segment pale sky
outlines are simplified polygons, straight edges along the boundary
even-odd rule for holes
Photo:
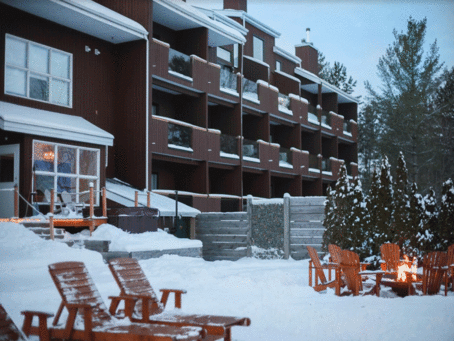
[[[414,19],[421,20],[427,16],[427,22],[425,52],[436,38],[440,54],[440,59],[449,68],[454,67],[454,0],[434,0],[430,1],[418,0],[407,1],[401,0],[390,1],[386,0],[364,1],[304,0],[248,0],[248,13],[259,20],[281,33],[281,37],[276,40],[276,45],[294,53],[294,45],[299,44],[302,38],[306,38],[306,27],[311,29],[311,40],[318,49],[326,56],[326,60],[331,62],[338,61],[344,64],[347,68],[347,73],[358,81],[353,95],[366,95],[364,81],[369,80],[376,90],[382,84],[376,74],[379,58],[384,55],[387,48],[394,40],[392,32],[394,28],[399,32],[406,31],[407,20],[411,15]],[[187,0],[188,4],[209,8],[221,9],[223,5],[223,0]]]

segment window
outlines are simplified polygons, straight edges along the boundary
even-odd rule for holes
[[[281,62],[277,60],[276,61],[276,69],[277,71],[281,71]]]
[[[217,57],[229,63],[233,62],[232,61],[232,55],[231,51],[228,50],[221,47],[217,47]]]
[[[39,44],[7,34],[5,41],[5,93],[10,95],[24,97],[40,101],[48,102],[59,105],[71,107],[72,103],[72,55],[68,53]]]
[[[34,189],[37,194],[36,201],[46,202],[45,194],[53,188],[59,194],[65,191],[69,193],[74,193],[71,197],[74,202],[79,203],[89,203],[89,184],[93,182],[95,193],[95,203],[98,203],[99,178],[100,166],[100,156],[99,149],[94,149],[68,145],[57,144],[35,140],[33,144],[33,171]]]
[[[263,61],[264,53],[264,41],[261,39],[255,36],[253,36],[253,57],[261,61]]]

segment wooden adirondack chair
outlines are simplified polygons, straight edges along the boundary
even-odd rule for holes
[[[138,324],[120,324],[109,314],[105,305],[85,266],[82,262],[63,262],[49,265],[49,272],[62,298],[62,302],[53,322],[54,327],[48,329],[51,338],[93,341],[103,340],[122,341],[137,341],[141,340],[156,341],[168,341],[185,340],[190,341],[203,340],[206,331],[198,327],[180,327],[160,325]],[[26,335],[32,334],[36,336],[40,328],[30,326],[33,313],[26,315],[23,329]],[[63,308],[67,309],[69,314],[65,326],[57,326]],[[132,297],[115,297],[116,300],[133,301]]]
[[[329,244],[328,247],[329,252],[332,258],[332,262],[335,263],[340,264],[340,262],[342,255],[342,249],[338,246],[334,244]],[[370,263],[361,262],[360,264],[361,266],[361,271],[365,271]]]
[[[0,303],[0,340],[5,341],[27,341],[26,336],[19,330],[10,317],[7,313],[3,306]],[[47,329],[47,318],[54,315],[40,312],[36,312],[40,318],[40,323],[41,327],[39,337],[40,341],[50,341],[48,334]],[[42,325],[42,320],[44,322]]]
[[[385,263],[381,263],[382,270],[388,273],[393,274],[397,274],[398,266],[406,262],[410,268],[413,262],[409,261],[401,260],[400,255],[400,248],[397,244],[391,243],[386,243],[381,245],[380,249],[381,251],[381,258]]]
[[[454,291],[454,244],[453,244],[449,246],[447,252],[447,264],[448,268],[447,275],[447,282],[451,281],[451,290]]]
[[[227,316],[205,315],[191,315],[167,312],[163,313],[170,293],[175,293],[175,308],[181,308],[181,295],[187,292],[183,290],[161,289],[162,295],[160,302],[137,260],[133,258],[118,258],[109,261],[109,267],[120,289],[120,296],[132,297],[138,299],[135,303],[133,300],[130,304],[125,304],[125,316],[129,317],[131,321],[144,323],[161,324],[176,326],[196,326],[204,328],[207,332],[207,339],[214,340],[222,338],[226,341],[231,341],[231,328],[234,326],[250,326],[250,318],[243,318]],[[114,316],[118,311],[119,300],[113,299],[109,311]]]
[[[343,250],[341,255],[340,268],[345,277],[346,284],[349,291],[355,295],[359,295],[359,292],[363,290],[362,277],[365,276],[370,277],[368,276],[374,275],[376,278],[376,284],[369,293],[375,293],[378,297],[380,294],[380,287],[381,279],[385,271],[361,271],[361,264],[359,259],[359,255],[352,251],[347,250]]]
[[[438,294],[440,290],[441,284],[445,277],[445,297],[447,294],[447,278],[445,275],[448,269],[446,265],[447,265],[447,255],[445,252],[435,251],[425,255],[423,262],[422,289],[422,295],[429,295]]]
[[[336,295],[340,295],[340,277],[339,266],[336,264],[330,264],[322,265],[316,250],[312,247],[306,246],[310,257],[309,266],[309,286],[312,286],[312,270],[315,269],[315,278],[314,287],[313,287],[315,291],[322,291],[328,288],[334,288]],[[327,281],[324,272],[325,268],[331,271],[331,269],[335,269],[335,279],[333,280]]]

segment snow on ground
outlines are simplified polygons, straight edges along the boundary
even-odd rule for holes
[[[156,292],[161,288],[182,288],[189,292],[183,296],[183,313],[221,314],[251,317],[252,324],[248,327],[236,327],[232,328],[233,340],[263,341],[338,340],[454,340],[454,295],[451,291],[448,297],[440,296],[389,298],[371,296],[361,297],[337,297],[330,288],[326,293],[318,293],[308,286],[308,261],[243,259],[236,262],[225,261],[207,262],[202,259],[166,255],[157,259],[139,261]],[[97,252],[81,249],[72,249],[59,242],[43,240],[20,225],[3,222],[0,226],[0,300],[17,325],[21,326],[23,319],[20,311],[26,309],[56,312],[60,303],[60,298],[47,270],[47,265],[59,261],[81,261],[85,263],[104,300],[108,305],[108,296],[118,294],[119,290],[107,266]]]
[[[69,236],[69,239],[73,239],[77,240],[84,239],[107,240],[111,241],[109,248],[110,251],[124,251],[131,252],[138,251],[161,250],[192,248],[201,248],[203,243],[199,240],[179,239],[159,229],[155,232],[147,232],[139,234],[132,234],[124,231],[109,224],[101,224],[93,233],[91,238],[89,235],[89,231],[85,230],[79,233]]]

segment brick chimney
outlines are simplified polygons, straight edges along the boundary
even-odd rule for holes
[[[224,0],[224,9],[230,9],[241,10],[247,12],[247,0]]]
[[[310,42],[310,28],[306,28],[306,39],[303,39],[301,44],[295,46],[295,55],[301,59],[301,67],[306,70],[318,76],[318,50],[314,47],[312,42]]]

